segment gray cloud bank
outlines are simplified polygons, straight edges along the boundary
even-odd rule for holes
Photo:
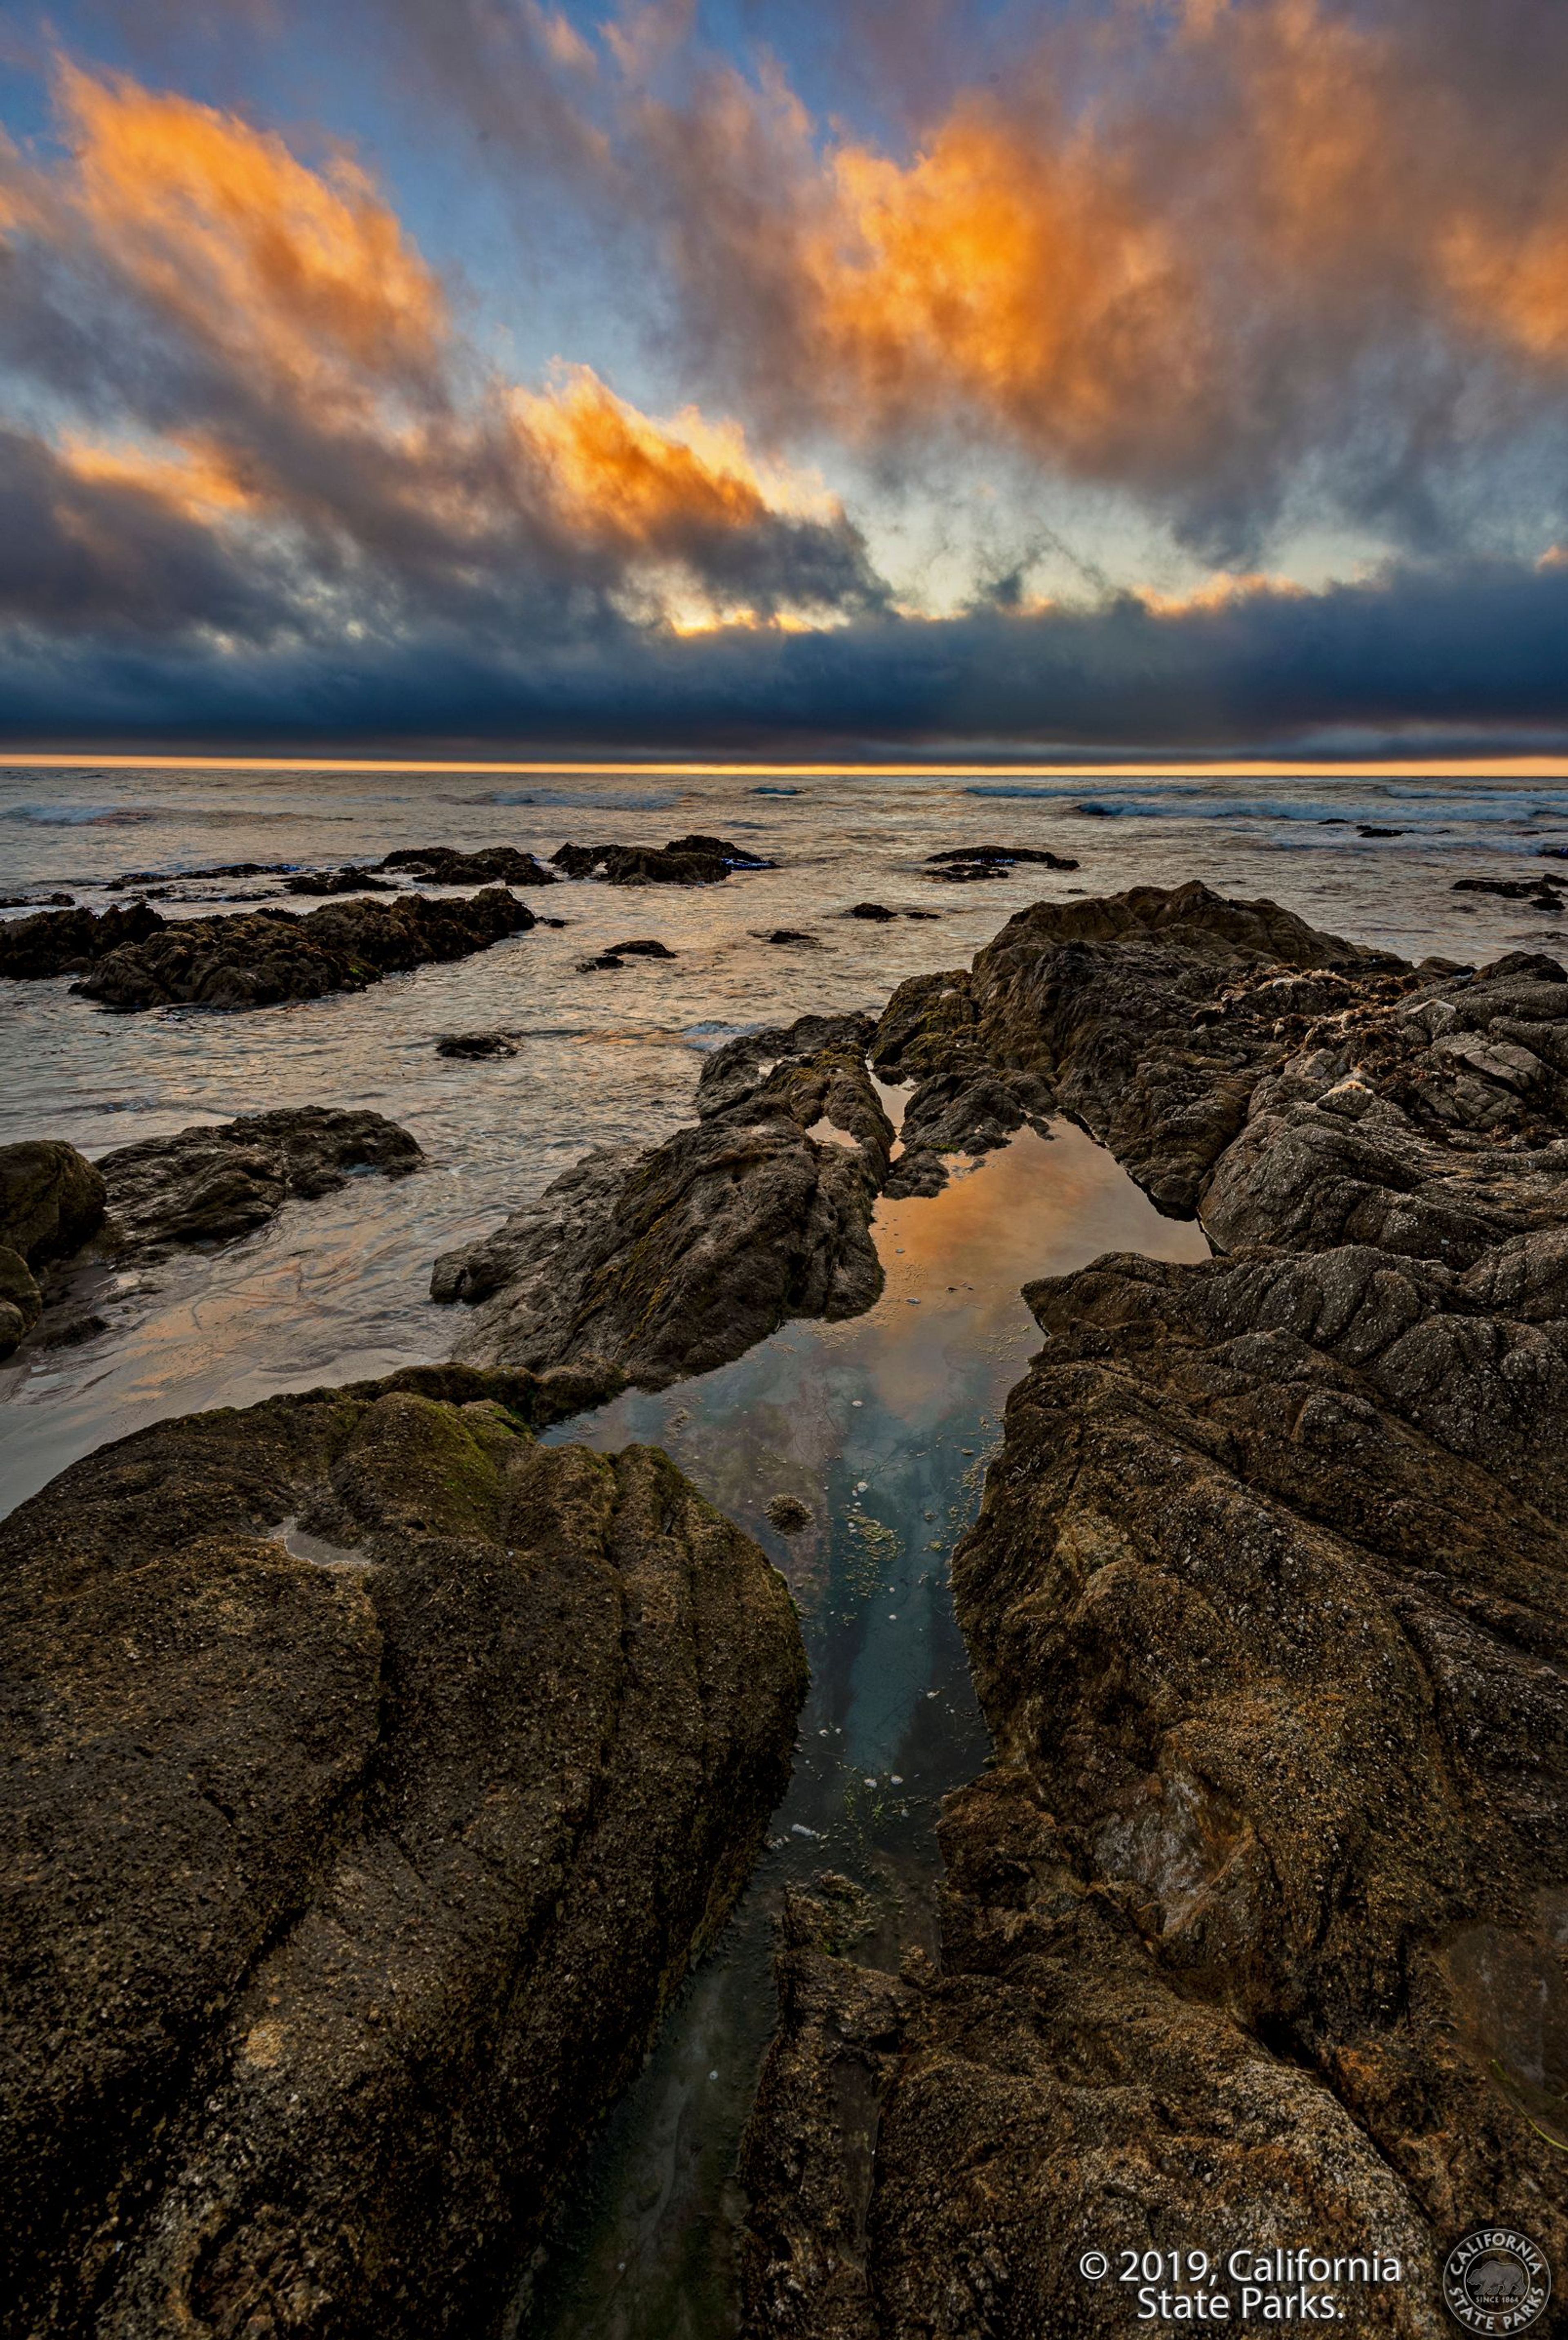
[[[1096,610],[995,610],[930,621],[872,613],[825,631],[736,628],[680,638],[596,610],[574,630],[558,624],[550,636],[447,623],[357,642],[276,631],[223,650],[189,630],[154,640],[131,627],[72,632],[15,625],[0,638],[0,732],[12,745],[106,741],[333,744],[372,739],[808,751],[821,742],[1057,744],[1122,749],[1288,749],[1335,727],[1396,751],[1403,737],[1461,739],[1473,747],[1568,747],[1568,563],[1533,570],[1494,561],[1438,571],[1406,567],[1314,596],[1265,590],[1160,616],[1129,598]]]

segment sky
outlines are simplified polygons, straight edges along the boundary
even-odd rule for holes
[[[1568,754],[1568,12],[1560,0],[69,0],[0,17],[0,739],[19,746],[465,746],[521,754],[1369,759]]]

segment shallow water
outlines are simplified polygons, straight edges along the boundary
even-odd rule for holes
[[[491,1226],[592,1144],[653,1142],[687,1116],[701,1055],[738,1030],[819,1009],[878,1008],[905,975],[967,962],[1015,910],[1036,898],[1200,877],[1223,890],[1271,896],[1325,927],[1406,951],[1484,958],[1509,947],[1563,947],[1553,924],[1529,907],[1452,894],[1454,876],[1538,873],[1542,846],[1568,841],[1568,785],[1536,781],[1323,779],[970,780],[938,776],[608,776],[35,768],[0,767],[0,888],[94,888],[129,868],[172,871],[242,859],[333,864],[411,845],[510,843],[547,854],[565,839],[656,841],[696,828],[734,837],[782,866],[696,891],[564,883],[531,897],[536,909],[571,921],[353,996],[235,1016],[193,1010],[116,1016],[70,996],[67,982],[0,985],[0,1139],[62,1135],[90,1154],[203,1121],[292,1103],[372,1107],[412,1129],[432,1166],[402,1184],[367,1177],[336,1197],[289,1207],[268,1230],[205,1259],[181,1258],[104,1298],[109,1333],[75,1349],[25,1353],[0,1381],[0,1512],[36,1488],[68,1459],[161,1415],[444,1354],[455,1326],[426,1294],[432,1258]],[[1001,841],[1076,856],[1076,875],[1027,868],[997,881],[956,887],[933,880],[924,857],[956,844]],[[436,1056],[442,1031],[496,1026],[521,1036],[519,1056],[475,1064]],[[584,974],[578,962],[631,935],[663,938],[679,957]],[[861,925],[841,914],[865,897],[938,912],[937,919]],[[758,938],[778,927],[811,928],[819,947],[777,947]],[[1403,828],[1399,838],[1361,839],[1356,823]]]
[[[830,1867],[872,1889],[884,1915],[865,1953],[893,1967],[910,1944],[934,1947],[935,1810],[943,1793],[981,1769],[988,1750],[952,1607],[948,1567],[953,1542],[972,1520],[1006,1396],[1040,1341],[1018,1287],[1119,1248],[1184,1261],[1208,1255],[1196,1226],[1162,1218],[1105,1151],[1061,1122],[1048,1142],[1027,1130],[930,1198],[880,1204],[874,1226],[888,1286],[873,1311],[843,1325],[789,1324],[735,1363],[655,1395],[633,1393],[549,1436],[614,1450],[634,1441],[662,1445],[709,1498],[756,1536],[788,1577],[799,1608],[812,1673],[792,1783],[742,1907],[669,2019],[646,2071],[612,2118],[521,2327],[533,2340],[711,2340],[734,2331],[735,2154],[773,2015],[769,1925],[783,1886]],[[787,1538],[769,1525],[764,1505],[779,1492],[799,1495],[814,1513],[810,1530]]]

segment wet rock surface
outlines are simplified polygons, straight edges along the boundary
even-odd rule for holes
[[[883,1076],[950,1079],[954,1072],[987,1067],[1009,1078],[1028,1073],[1111,1150],[1162,1209],[1189,1215],[1203,1179],[1241,1125],[1255,1080],[1283,1056],[1291,1030],[1362,1000],[1366,983],[1382,981],[1392,997],[1414,979],[1400,961],[1319,933],[1273,904],[1229,902],[1196,883],[1176,889],[1138,888],[1118,896],[1039,903],[1015,917],[967,971],[915,979],[897,991],[879,1024],[872,1058]],[[918,1090],[908,1111],[925,1113]]]
[[[375,868],[432,882],[452,885],[485,885],[498,883],[512,886],[536,887],[557,883],[554,872],[529,853],[511,847],[501,846],[467,852],[450,848],[403,848],[386,855]]]
[[[456,1353],[468,1361],[533,1368],[602,1362],[650,1389],[730,1360],[789,1317],[856,1315],[878,1296],[883,1278],[868,1225],[888,1167],[894,1135],[865,1068],[869,1018],[810,1018],[736,1040],[707,1060],[697,1093],[698,1122],[648,1153],[600,1148],[573,1166],[491,1237],[442,1256],[432,1274],[432,1296],[473,1306],[474,1317],[460,1334]]]
[[[283,890],[289,894],[320,897],[366,893],[395,893],[398,889],[394,881],[377,875],[372,870],[344,865],[337,869],[295,872],[284,878]]]
[[[80,2340],[166,2340],[172,2332],[372,2340],[489,2329],[597,2114],[631,2075],[670,1991],[728,1913],[786,1777],[805,1666],[789,1595],[759,1551],[650,1449],[611,1456],[539,1445],[527,1433],[605,1396],[614,1382],[427,1370],[160,1425],[73,1466],[0,1530],[0,1611],[8,1787],[0,1829],[0,2161],[9,2207],[0,2248],[8,2328]]]
[[[154,1258],[172,1247],[229,1242],[269,1221],[287,1200],[313,1198],[342,1188],[351,1175],[376,1172],[396,1178],[422,1166],[422,1151],[409,1132],[374,1112],[303,1107],[239,1117],[223,1125],[192,1127],[167,1137],[145,1140],[108,1153],[95,1165],[104,1189],[105,1216],[98,1235],[99,1248],[118,1257]]]
[[[84,908],[47,911],[0,924],[0,979],[39,980],[87,970],[123,946],[136,945],[159,933],[165,926],[161,915],[144,904],[116,905],[101,914]]]
[[[579,971],[583,972],[620,969],[628,957],[670,961],[673,961],[679,955],[660,941],[650,937],[616,943],[608,947],[605,951],[579,963]]]
[[[67,1341],[103,1328],[92,1307],[107,1266],[150,1263],[175,1248],[215,1245],[249,1234],[270,1220],[287,1200],[313,1198],[341,1188],[350,1176],[372,1172],[398,1177],[422,1166],[422,1152],[410,1133],[374,1112],[303,1107],[246,1116],[114,1149],[94,1164],[62,1141],[37,1141],[0,1148],[0,1355],[45,1320],[40,1338]]]
[[[690,887],[722,882],[733,872],[767,868],[776,865],[729,840],[695,834],[671,840],[663,848],[619,844],[593,845],[565,844],[551,857],[553,866],[570,878],[595,878],[616,885],[669,884]]]
[[[502,887],[491,887],[466,898],[402,897],[394,901],[356,899],[326,904],[301,917],[281,909],[164,923],[153,911],[140,914],[155,923],[144,937],[101,950],[74,989],[102,1005],[129,1011],[179,1005],[243,1010],[366,988],[392,974],[465,957],[533,927],[533,914]],[[0,929],[0,972],[5,971],[4,931]],[[138,914],[108,912],[97,927],[116,917]],[[92,914],[57,913],[67,920]]]
[[[836,1936],[834,1899],[793,1900],[779,1939],[780,2018],[747,2139],[749,2331],[860,2340],[946,2340],[1137,2329],[1136,2287],[1081,2278],[1082,2251],[1278,2249],[1397,2256],[1402,2282],[1339,2291],[1357,2330],[1436,2338],[1442,2256],[1467,2226],[1510,2220],[1568,2264],[1568,1998],[1560,1951],[1568,1898],[1568,981],[1553,960],[1519,953],[1477,971],[1362,954],[1275,911],[1184,888],[1026,911],[965,974],[904,987],[878,1027],[876,1061],[928,1086],[953,1066],[1030,1073],[1094,1128],[1168,1208],[1196,1210],[1227,1252],[1196,1267],[1116,1254],[1027,1290],[1046,1344],[1013,1397],[978,1522],[954,1555],[955,1595],[997,1761],[945,1804],[940,1962],[912,1956],[898,1978],[856,1965]]]
[[[479,1060],[513,1058],[519,1054],[516,1036],[497,1030],[443,1035],[436,1042],[436,1054],[445,1057]]]
[[[101,1227],[106,1205],[106,1187],[100,1172],[74,1149],[61,1141],[29,1141],[0,1148],[0,1357],[9,1354],[44,1313],[45,1294],[36,1271],[79,1250]]]
[[[1004,877],[1017,865],[1037,865],[1065,874],[1079,869],[1078,860],[1043,849],[987,845],[951,848],[926,857],[932,875],[947,882],[969,882]]]

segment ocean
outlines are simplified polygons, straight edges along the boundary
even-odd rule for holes
[[[1223,892],[1268,896],[1325,927],[1409,954],[1481,959],[1510,947],[1559,947],[1559,930],[1530,905],[1452,892],[1456,878],[1539,875],[1541,848],[1568,843],[1568,781],[1368,778],[1122,780],[820,774],[520,776],[490,772],[14,766],[0,768],[0,891],[74,889],[84,902],[126,871],[182,872],[239,860],[332,865],[409,846],[511,844],[546,855],[567,839],[660,841],[694,830],[730,837],[779,866],[695,891],[563,883],[534,904],[569,920],[454,965],[424,969],[357,995],[228,1016],[193,1009],[127,1016],[97,1011],[57,982],[0,986],[0,1140],[62,1136],[89,1154],[201,1122],[295,1103],[375,1108],[412,1130],[430,1158],[427,1175],[397,1184],[367,1177],[339,1196],[287,1209],[268,1231],[214,1257],[174,1261],[116,1295],[110,1334],[77,1352],[45,1353],[0,1373],[0,1506],[7,1508],[76,1454],[164,1413],[372,1373],[444,1353],[453,1324],[425,1291],[435,1253],[486,1229],[593,1144],[653,1143],[685,1117],[702,1056],[739,1030],[818,1010],[877,1009],[906,975],[965,963],[1015,910],[1037,897],[1201,878]],[[960,887],[933,881],[925,858],[957,844],[1042,846],[1079,860],[1071,877],[1023,868],[999,881]],[[442,1031],[494,1026],[520,1034],[517,1058],[474,1065],[435,1055]],[[618,939],[660,938],[678,957],[583,974],[579,964]],[[863,925],[841,914],[863,898],[938,912],[936,919]],[[817,949],[759,940],[779,927],[812,930]]]
[[[1568,872],[1542,850],[1568,847],[1568,782],[1389,778],[1036,779],[906,774],[500,775],[491,772],[15,766],[0,770],[1,892],[66,890],[93,905],[127,871],[174,874],[239,861],[332,866],[412,846],[511,844],[546,857],[565,840],[655,843],[694,830],[729,838],[779,866],[697,890],[563,882],[529,899],[565,923],[351,996],[243,1014],[101,1012],[56,982],[1,986],[0,1141],[57,1135],[91,1154],[192,1124],[294,1103],[374,1108],[413,1132],[429,1159],[422,1174],[288,1206],[256,1236],[124,1277],[92,1340],[23,1352],[0,1372],[0,1509],[15,1504],[74,1457],[162,1415],[371,1374],[446,1353],[459,1321],[427,1297],[435,1254],[490,1228],[592,1145],[651,1145],[687,1117],[703,1056],[738,1033],[814,1011],[877,1010],[905,976],[963,963],[1028,901],[1200,878],[1224,893],[1269,897],[1322,927],[1406,954],[1480,961],[1513,947],[1568,953],[1568,937],[1533,905],[1454,890],[1455,881]],[[1062,1123],[959,1171],[940,1197],[879,1205],[875,1230],[888,1282],[876,1308],[846,1325],[788,1324],[737,1363],[652,1397],[633,1393],[551,1437],[660,1443],[788,1573],[813,1671],[793,1781],[742,1907],[674,2008],[646,2070],[605,2128],[543,2264],[521,2280],[513,2328],[541,2340],[726,2340],[736,2327],[737,2146],[772,2016],[769,1932],[781,1887],[830,1865],[869,1887],[882,1914],[864,1953],[886,1963],[934,1940],[935,1806],[987,1752],[948,1590],[948,1556],[973,1514],[1007,1395],[1038,1341],[1018,1286],[1120,1247],[1194,1261],[1207,1248],[1197,1227],[1165,1219],[1087,1135]],[[975,843],[1045,848],[1079,862],[1074,873],[1024,867],[989,883],[944,884],[928,857]],[[491,1026],[518,1035],[516,1058],[472,1063],[436,1055],[440,1033]],[[660,939],[676,957],[587,971],[581,962],[629,937]],[[789,1540],[768,1525],[765,1503],[780,1491],[801,1496],[812,1524]],[[863,900],[936,915],[866,924],[844,914]],[[268,881],[213,880],[199,911]]]

